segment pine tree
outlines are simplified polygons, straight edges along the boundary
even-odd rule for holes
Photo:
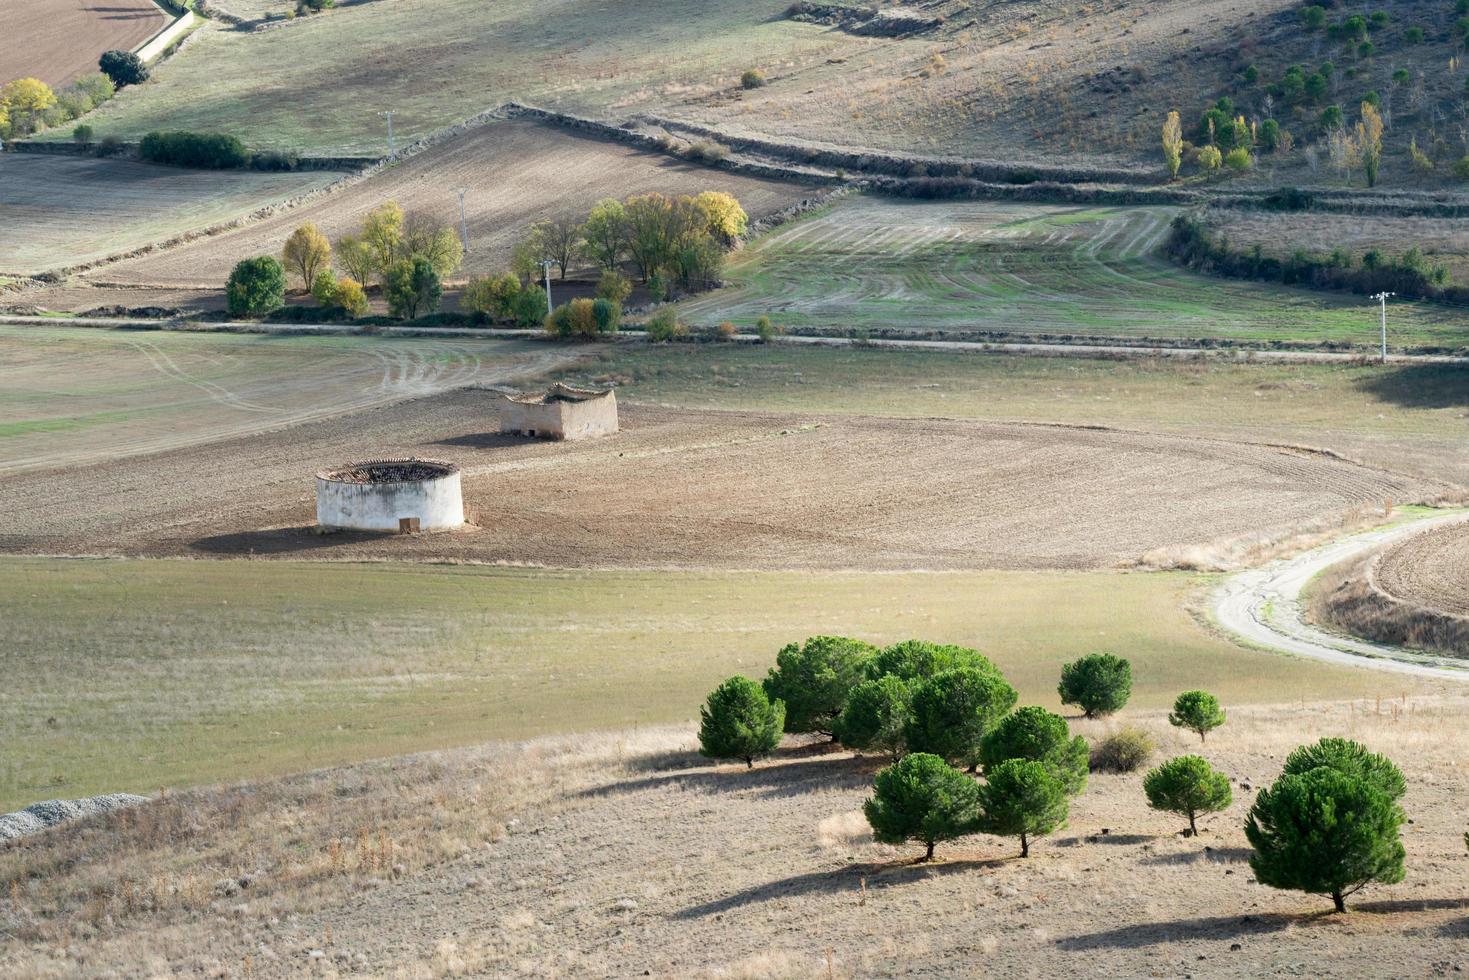
[[[1090,751],[1085,739],[1079,735],[1072,738],[1065,719],[1040,707],[1026,705],[1002,720],[982,741],[980,754],[986,775],[1008,759],[1025,759],[1044,763],[1060,781],[1070,796],[1079,793],[1086,785]]]
[[[1033,839],[1044,836],[1064,825],[1068,814],[1068,797],[1063,785],[1045,764],[1031,760],[1011,759],[1000,764],[987,774],[985,784],[980,787],[981,830],[992,835],[1019,837],[1021,844],[1021,857],[1028,857],[1030,844]]]
[[[1204,742],[1207,732],[1225,723],[1225,713],[1214,696],[1203,691],[1194,690],[1182,693],[1176,699],[1169,717],[1170,724],[1196,732]]]
[[[711,759],[742,759],[750,769],[755,758],[766,755],[779,744],[784,723],[785,709],[782,701],[771,703],[758,683],[745,677],[735,676],[724,681],[709,695],[705,705],[701,707],[700,753]]]
[[[1058,691],[1062,704],[1079,706],[1088,718],[1114,713],[1122,708],[1130,698],[1132,677],[1129,661],[1111,654],[1102,653],[1087,656],[1063,665]]]
[[[966,667],[942,672],[918,683],[913,689],[906,740],[909,751],[931,753],[973,771],[980,761],[980,746],[984,735],[1012,709],[1018,697],[1017,693],[997,671]]]
[[[863,679],[865,664],[877,652],[875,647],[862,641],[842,637],[816,636],[807,639],[804,644],[791,643],[777,652],[776,667],[770,670],[762,685],[769,698],[783,700],[786,706],[785,730],[789,732],[815,732],[830,735],[853,687]]]
[[[1143,787],[1151,808],[1188,816],[1190,833],[1197,834],[1196,815],[1217,812],[1228,807],[1232,801],[1232,793],[1227,775],[1213,769],[1204,758],[1194,755],[1187,755],[1170,760],[1148,772],[1144,778]]]
[[[1246,835],[1255,852],[1250,863],[1258,882],[1273,887],[1331,896],[1337,912],[1346,912],[1345,899],[1372,882],[1395,883],[1405,878],[1404,851],[1399,832],[1405,816],[1398,804],[1372,782],[1324,766],[1296,775],[1283,775],[1273,786],[1259,793],[1246,823]]]
[[[926,845],[925,861],[933,857],[935,843],[973,833],[978,823],[980,789],[974,781],[956,770],[939,757],[925,753],[915,753],[878,772],[874,780],[874,795],[865,802],[864,811],[877,841],[894,845],[913,839]]]

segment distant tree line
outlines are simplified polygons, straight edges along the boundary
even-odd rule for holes
[[[1226,236],[1215,232],[1194,216],[1183,214],[1174,218],[1165,247],[1166,253],[1178,264],[1197,271],[1227,277],[1354,292],[1369,295],[1388,290],[1403,298],[1469,304],[1469,289],[1451,285],[1446,267],[1429,262],[1420,249],[1412,248],[1395,258],[1374,249],[1365,252],[1359,261],[1340,247],[1326,256],[1298,249],[1284,259],[1264,254],[1259,244],[1245,250],[1232,248]]]

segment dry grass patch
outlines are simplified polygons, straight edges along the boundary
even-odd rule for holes
[[[289,977],[310,968],[402,976],[494,975],[873,976],[961,971],[982,951],[987,969],[1011,973],[1135,975],[1213,970],[1235,976],[1288,971],[1305,956],[1317,975],[1362,974],[1364,964],[1390,964],[1399,975],[1450,969],[1469,953],[1469,892],[1464,889],[1461,797],[1468,788],[1455,745],[1469,705],[1464,698],[1416,698],[1235,708],[1204,752],[1234,782],[1234,805],[1202,821],[1200,838],[1180,837],[1179,818],[1147,809],[1138,774],[1092,776],[1065,829],[1039,843],[1027,861],[1015,857],[1012,842],[977,836],[945,845],[932,865],[912,865],[913,850],[872,844],[854,818],[879,762],[792,746],[751,772],[698,760],[688,728],[461,750],[183,794],[0,847],[0,960],[23,975],[203,973]],[[1408,780],[1407,881],[1362,892],[1346,917],[1326,915],[1326,900],[1254,885],[1241,823],[1256,790],[1273,779],[1290,748],[1327,734],[1356,738],[1399,762]],[[1127,711],[1124,719],[1156,734],[1167,756],[1199,749],[1154,711]],[[1091,739],[1103,724],[1075,723]]]

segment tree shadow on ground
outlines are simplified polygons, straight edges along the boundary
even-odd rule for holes
[[[720,764],[701,755],[694,749],[672,749],[642,754],[622,762],[622,767],[630,772],[663,773],[706,768]],[[830,755],[844,755],[851,751],[826,737],[790,737],[768,757],[777,761],[790,761]]]
[[[1440,910],[1469,910],[1469,898],[1427,898],[1416,899],[1367,900],[1355,903],[1348,899],[1348,911],[1378,914],[1413,913]]]
[[[1142,864],[1155,865],[1181,865],[1207,862],[1224,863],[1247,863],[1253,852],[1250,848],[1236,847],[1206,847],[1201,850],[1192,852],[1162,855],[1152,855],[1142,859]]]
[[[1117,845],[1136,845],[1150,842],[1160,839],[1158,835],[1138,834],[1089,834],[1055,838],[1054,843],[1059,846],[1080,846],[1086,844]]]
[[[1106,949],[1133,949],[1156,945],[1188,941],[1229,939],[1243,936],[1268,934],[1334,914],[1328,910],[1314,913],[1238,915],[1134,924],[1103,931],[1058,939],[1056,944],[1059,948],[1071,951]]]
[[[1360,390],[1380,400],[1403,408],[1440,408],[1469,407],[1469,365],[1455,364],[1412,364],[1377,370],[1355,382]]]
[[[867,888],[873,890],[934,878],[1000,866],[1020,858],[1012,857],[975,859],[970,857],[945,862],[941,856],[933,862],[907,860],[900,862],[856,864],[832,871],[811,872],[757,885],[721,898],[687,908],[673,915],[675,919],[687,920],[715,915],[748,905],[816,893],[846,893],[855,898],[861,895],[865,879]]]
[[[767,798],[801,795],[816,789],[852,789],[870,786],[873,772],[882,765],[881,760],[869,757],[845,756],[833,758],[807,756],[786,761],[758,764],[752,769],[730,766],[658,773],[587,788],[576,795],[583,797],[601,797],[673,787],[708,792],[743,792],[757,789]]]

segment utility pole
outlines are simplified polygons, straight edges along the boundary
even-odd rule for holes
[[[459,188],[458,192],[461,216],[461,227],[463,240],[464,250],[467,256],[469,250],[469,239],[465,214],[465,197],[469,188]]]
[[[394,110],[389,110],[378,113],[385,116],[387,120],[387,131],[389,146],[389,151],[391,155],[395,150],[392,123],[392,118],[394,114]]]
[[[1386,306],[1386,300],[1396,294],[1391,292],[1380,292],[1375,294],[1371,298],[1380,302],[1381,314],[1381,362],[1385,364],[1387,360]]]
[[[553,260],[549,258],[544,258],[539,264],[543,270],[548,312],[554,308],[551,299],[551,286],[550,271],[553,264]]]

